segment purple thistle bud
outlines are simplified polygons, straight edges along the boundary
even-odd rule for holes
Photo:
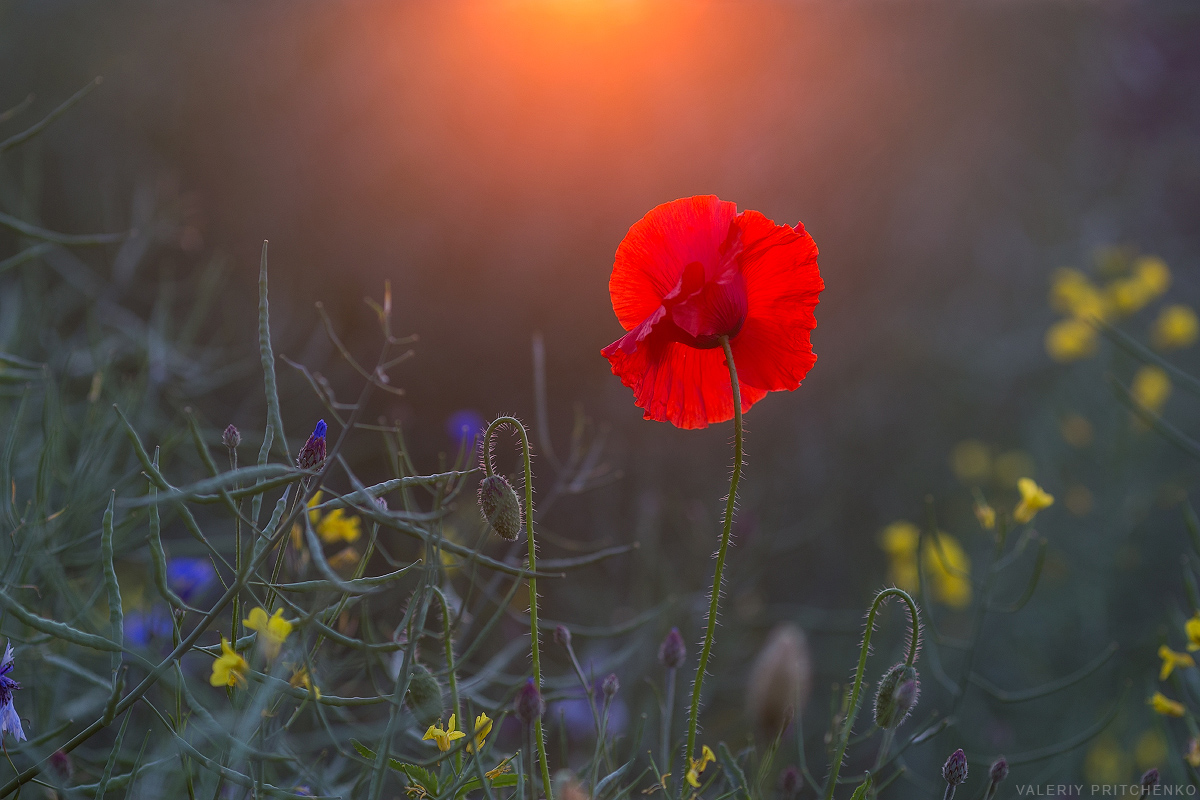
[[[989,773],[989,777],[992,784],[997,784],[1002,781],[1008,776],[1009,770],[1009,765],[1004,757],[999,757],[992,765]]]
[[[781,772],[778,784],[781,793],[784,797],[791,798],[795,796],[803,786],[803,780],[798,770],[793,766],[789,766]]]
[[[386,498],[382,497],[374,497],[374,503],[379,510],[385,512],[389,511],[389,507]]]
[[[658,656],[660,663],[668,669],[677,669],[683,665],[686,659],[686,646],[678,628],[674,627],[667,635],[661,643]]]
[[[1153,793],[1154,788],[1159,784],[1160,779],[1160,775],[1157,768],[1151,768],[1144,773],[1141,779],[1141,794],[1144,796]]]
[[[615,673],[610,673],[604,680],[602,684],[602,690],[606,701],[610,701],[615,697],[619,690],[620,686],[619,680]]]
[[[323,419],[318,421],[314,430],[299,453],[297,459],[297,466],[301,469],[312,469],[324,461],[326,457],[326,441],[327,425]]]
[[[966,757],[964,751],[960,748],[952,753],[948,758],[945,763],[942,770],[943,777],[947,784],[952,787],[956,787],[964,783],[968,775],[968,766]]]
[[[561,646],[568,647],[571,645],[572,637],[568,628],[564,625],[557,625],[554,632],[554,641]]]
[[[230,450],[236,449],[240,445],[242,438],[238,429],[232,423],[227,426],[222,435],[222,443]]]
[[[520,720],[527,725],[531,725],[544,714],[545,704],[540,691],[531,677],[518,692],[514,701],[515,713]]]

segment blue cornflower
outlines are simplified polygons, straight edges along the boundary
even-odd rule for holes
[[[137,609],[126,612],[123,627],[124,637],[127,644],[144,647],[157,639],[169,639],[173,629],[171,619],[166,610],[160,606],[155,606],[148,610]]]
[[[167,578],[169,587],[186,603],[191,603],[211,587],[216,579],[215,569],[209,559],[200,557],[182,557],[169,560],[167,567]]]
[[[4,655],[0,663],[0,741],[6,733],[11,732],[17,741],[23,741],[27,738],[24,733],[21,720],[14,707],[13,691],[20,688],[20,684],[7,676],[14,666],[14,654],[11,644],[6,644]]]
[[[318,421],[314,430],[299,453],[297,459],[297,466],[302,469],[312,469],[325,460],[326,456],[326,441],[327,425],[323,419]]]
[[[451,414],[446,420],[445,431],[456,447],[463,444],[470,450],[474,448],[477,440],[481,435],[487,424],[481,414],[472,409],[462,409]]]

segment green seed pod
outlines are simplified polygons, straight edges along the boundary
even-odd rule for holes
[[[408,691],[406,695],[406,701],[420,726],[424,726],[432,724],[441,718],[444,710],[441,686],[431,672],[424,665],[414,663]]]
[[[919,678],[915,667],[901,663],[890,668],[880,681],[876,696],[875,707],[875,721],[882,729],[893,729],[902,724],[915,704],[919,693]]]
[[[485,477],[481,482],[478,495],[479,505],[483,518],[502,539],[513,541],[518,539],[522,525],[522,508],[516,492],[504,477],[496,474]]]

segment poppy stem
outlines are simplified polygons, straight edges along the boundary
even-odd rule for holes
[[[725,563],[731,535],[732,522],[743,461],[743,426],[741,393],[732,350],[727,336],[721,336],[720,341],[730,373],[734,412],[734,464],[726,506],[723,529],[716,562],[705,636],[692,692],[685,757],[685,769],[696,758],[696,735],[702,686],[714,637]],[[687,790],[687,783],[680,780],[681,798]]]
[[[484,437],[484,467],[487,475],[494,474],[491,461],[492,441],[495,431],[504,424],[512,426],[520,434],[523,450],[525,493],[525,509],[524,518],[528,543],[529,576],[528,576],[532,666],[534,684],[540,692],[542,687],[540,661],[536,579],[533,574],[536,570],[536,549],[533,526],[533,497],[531,455],[528,433],[522,423],[514,417],[498,417],[486,429]],[[534,722],[533,730],[545,797],[549,800],[553,798],[546,754],[542,719],[540,714]],[[537,794],[531,775],[531,792],[535,799]],[[530,756],[533,762],[533,752]]]

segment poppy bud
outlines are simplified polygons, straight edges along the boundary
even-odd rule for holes
[[[989,776],[991,783],[997,784],[1005,779],[1009,772],[1009,767],[1005,758],[999,757],[993,764],[990,769]]]
[[[518,692],[514,701],[515,713],[520,720],[527,725],[531,725],[542,716],[545,710],[545,704],[540,691],[531,677]]]
[[[222,434],[222,443],[230,450],[236,449],[241,444],[241,436],[239,431],[233,424],[229,424]]]
[[[418,663],[413,665],[406,700],[418,723],[422,726],[431,724],[441,718],[444,709],[441,686],[428,668]]]
[[[620,686],[618,677],[614,673],[610,673],[604,680],[602,684],[602,690],[606,701],[611,701],[617,694]]]
[[[565,625],[557,625],[554,632],[554,639],[557,644],[566,647],[570,647],[572,638],[569,630]]]
[[[518,539],[522,525],[522,509],[516,493],[506,479],[499,475],[489,475],[480,482],[478,497],[480,509],[484,519],[500,537],[508,541],[514,541]]]
[[[297,459],[297,466],[301,469],[312,469],[323,462],[326,457],[326,441],[327,425],[323,419],[318,421],[312,433],[299,453]]]
[[[804,707],[811,691],[812,667],[807,641],[802,630],[794,624],[784,623],[773,629],[751,668],[747,692],[747,711],[759,735],[766,740],[774,739]]]
[[[781,794],[786,798],[793,798],[803,786],[803,780],[798,770],[793,766],[789,766],[781,772],[778,785]]]
[[[968,766],[965,754],[961,748],[949,756],[944,765],[942,771],[943,777],[947,784],[952,787],[956,787],[964,783],[968,775]]]
[[[1141,779],[1141,794],[1144,796],[1153,793],[1154,788],[1159,784],[1160,779],[1160,775],[1157,768],[1151,768],[1144,773]]]
[[[667,669],[677,669],[683,665],[686,659],[686,646],[678,628],[674,627],[667,635],[661,643],[658,655],[659,660]]]
[[[919,678],[915,667],[901,663],[890,668],[880,681],[875,700],[875,720],[879,727],[886,729],[896,729],[904,722],[915,703],[919,694]]]

